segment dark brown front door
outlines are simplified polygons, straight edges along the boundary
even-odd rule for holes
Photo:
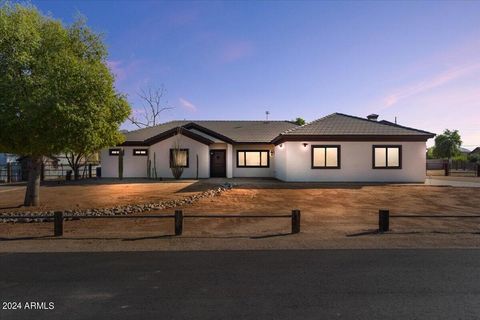
[[[226,177],[226,150],[210,150],[210,177]]]

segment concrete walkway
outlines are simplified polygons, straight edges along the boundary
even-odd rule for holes
[[[457,177],[447,176],[449,177],[443,176],[432,176],[426,178],[425,185],[441,186],[464,187],[480,187],[480,177]]]

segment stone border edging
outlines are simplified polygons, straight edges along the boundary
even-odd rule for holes
[[[190,205],[204,198],[209,198],[217,196],[224,192],[233,188],[232,183],[226,183],[198,194],[197,194],[181,199],[163,201],[156,203],[151,203],[117,206],[113,207],[96,209],[85,209],[65,210],[63,213],[72,217],[65,218],[66,221],[79,219],[74,216],[103,216],[126,215],[151,211],[157,210],[170,209],[185,205]],[[48,211],[43,211],[33,212],[29,211],[23,212],[14,212],[0,213],[0,223],[6,223],[10,222],[17,223],[44,222],[51,222],[53,218],[54,213],[53,209]],[[5,217],[14,216],[31,216],[33,215],[49,216],[45,218],[29,218],[5,219]]]

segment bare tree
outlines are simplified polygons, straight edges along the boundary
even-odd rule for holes
[[[150,88],[146,90],[142,89],[138,95],[144,102],[143,109],[144,107],[144,112],[141,118],[136,117],[132,114],[128,119],[135,125],[139,128],[143,128],[147,127],[154,126],[158,124],[161,113],[167,110],[173,109],[173,107],[168,106],[168,101],[163,102],[166,92],[166,90],[163,85],[159,88],[155,89]]]
[[[79,180],[81,175],[80,174],[80,170],[83,166],[84,170],[83,174],[85,174],[85,170],[88,163],[92,161],[94,157],[94,153],[84,153],[66,152],[65,154],[65,158],[66,158],[69,165],[73,172],[74,176],[74,180]]]

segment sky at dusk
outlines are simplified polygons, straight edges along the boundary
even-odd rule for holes
[[[480,2],[285,2],[263,1],[259,2],[113,1],[32,1],[39,9],[69,24],[79,12],[87,17],[89,26],[97,32],[102,32],[109,51],[108,64],[115,75],[117,90],[126,94],[136,113],[142,112],[142,104],[137,94],[141,89],[154,88],[164,85],[167,90],[166,99],[173,109],[163,113],[162,120],[185,119],[231,119],[264,120],[266,110],[270,111],[270,119],[288,120],[303,116],[308,122],[336,111],[363,117],[370,113],[378,113],[381,119],[393,121],[396,115],[399,124],[440,133],[446,128],[459,129],[466,147],[472,149],[480,144]],[[133,129],[131,125],[125,123],[124,128]]]

